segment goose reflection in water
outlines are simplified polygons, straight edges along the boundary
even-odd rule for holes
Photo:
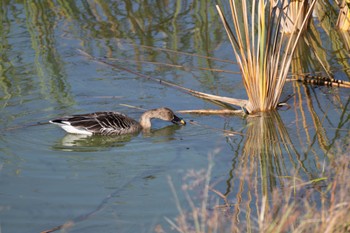
[[[95,135],[73,134],[67,134],[59,141],[53,146],[54,150],[66,151],[85,152],[104,151],[109,150],[116,147],[120,147],[125,146],[129,142],[135,137],[138,136],[139,132],[121,135]],[[173,136],[176,131],[182,127],[178,125],[169,125],[159,129],[153,129],[142,133],[142,136],[146,138],[149,137],[153,137],[157,138],[155,142],[165,142],[175,140]]]

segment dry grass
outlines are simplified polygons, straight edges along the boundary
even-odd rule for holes
[[[245,107],[250,112],[256,112],[272,110],[277,107],[290,66],[293,54],[303,29],[311,16],[313,7],[316,1],[312,1],[306,13],[304,14],[305,9],[301,6],[298,13],[294,18],[295,23],[291,30],[292,35],[288,37],[281,30],[284,13],[283,7],[285,7],[287,1],[268,1],[260,0],[251,2],[250,12],[247,0],[239,1],[229,0],[233,24],[233,31],[220,7],[217,4],[217,9],[226,31],[234,51],[235,56],[241,71],[244,85],[250,102]]]
[[[350,29],[350,0],[342,0],[341,4],[340,5],[340,9],[338,19],[336,24],[339,29],[343,31],[349,31]]]
[[[177,218],[168,221],[177,232],[186,233],[227,232],[272,232],[276,233],[283,232],[334,232],[343,233],[350,232],[350,148],[349,144],[345,148],[337,149],[329,158],[329,162],[322,174],[321,178],[304,181],[296,177],[285,178],[284,189],[275,189],[264,195],[264,184],[260,178],[252,178],[258,169],[241,166],[233,175],[241,184],[235,188],[241,190],[248,188],[245,192],[238,191],[237,197],[233,198],[215,189],[215,184],[210,180],[213,167],[213,162],[210,158],[207,170],[197,171],[190,171],[186,176],[187,182],[182,189],[190,206],[186,209],[182,207],[172,184],[171,185],[176,201],[176,205],[180,214]],[[220,206],[218,201],[222,202]]]
[[[293,33],[294,24],[298,30],[305,30],[306,28],[307,27],[302,27],[302,21],[298,19],[298,15],[300,11],[300,17],[305,18],[308,8],[308,1],[292,0],[290,2],[286,1],[284,3],[283,12],[284,14],[282,18],[281,26],[284,33]],[[279,1],[275,0],[273,1],[277,2]]]

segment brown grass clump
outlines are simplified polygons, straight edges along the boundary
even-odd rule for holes
[[[177,232],[186,233],[227,232],[272,232],[276,233],[283,232],[332,232],[343,233],[350,232],[350,146],[344,149],[336,151],[330,158],[330,162],[322,175],[323,179],[317,179],[302,182],[298,179],[291,182],[286,181],[284,190],[273,189],[267,196],[260,193],[263,188],[259,178],[251,179],[253,169],[242,166],[234,175],[239,180],[246,180],[248,189],[245,193],[239,191],[234,201],[214,188],[215,184],[211,185],[210,176],[213,166],[210,160],[208,169],[199,172],[191,171],[188,176],[192,185],[184,185],[183,190],[190,206],[189,210],[182,208],[172,183],[170,181],[180,215],[174,220],[166,219]],[[189,192],[202,195],[190,196]]]
[[[245,107],[249,113],[272,110],[277,108],[282,91],[290,66],[293,54],[301,34],[312,14],[313,7],[316,2],[315,0],[311,1],[310,5],[305,13],[306,0],[302,1],[297,12],[294,10],[293,20],[285,16],[285,8],[289,6],[289,1],[284,0],[276,1],[266,1],[262,0],[252,1],[239,1],[229,0],[233,24],[233,30],[218,4],[217,9],[233,48],[236,59],[242,73],[242,77],[249,101]],[[281,28],[285,28],[288,21],[288,32],[293,35],[287,37]]]

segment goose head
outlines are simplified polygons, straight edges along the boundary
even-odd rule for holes
[[[173,111],[172,110],[168,108],[162,107],[163,108],[152,109],[147,111],[141,116],[140,121],[141,126],[145,129],[150,128],[151,126],[151,119],[155,118],[160,119],[166,121],[172,122],[174,124],[181,125],[185,125],[186,123],[183,119],[175,115]]]

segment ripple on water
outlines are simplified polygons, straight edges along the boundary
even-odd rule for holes
[[[136,226],[129,220],[135,218],[141,218],[140,224],[145,224],[157,217],[149,213],[156,209],[160,210],[157,216],[169,215],[169,210],[176,211],[173,207],[173,203],[168,203],[167,210],[163,208],[166,204],[159,206],[159,200],[167,201],[171,194],[165,177],[178,169],[172,166],[178,164],[185,146],[183,138],[187,129],[173,128],[162,130],[155,130],[152,135],[140,135],[122,140],[117,140],[112,137],[96,137],[88,139],[65,134],[62,130],[52,125],[41,125],[8,131],[2,139],[7,149],[1,157],[7,159],[1,171],[0,183],[6,183],[6,189],[1,191],[0,206],[4,208],[0,212],[0,216],[2,220],[2,229],[7,232],[16,231],[24,231],[29,228],[34,231],[38,231],[52,227],[95,210],[102,202],[104,207],[93,218],[78,224],[77,229],[85,228],[90,225],[98,226],[104,221],[100,219],[109,219],[109,223],[116,223],[116,227],[122,225],[128,228],[140,229],[141,225]],[[137,205],[143,206],[141,211]]]

